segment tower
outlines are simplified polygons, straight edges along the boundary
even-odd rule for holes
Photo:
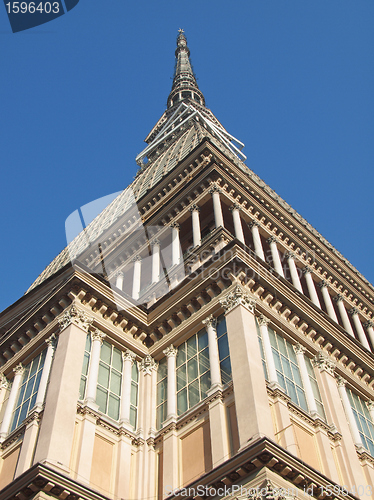
[[[207,107],[193,72],[186,37],[181,29],[177,39],[175,75],[166,110],[146,138],[147,147],[136,158],[139,167],[135,180],[96,217],[40,275],[24,296],[0,315],[1,408],[0,419],[1,460],[0,486],[3,499],[115,499],[240,497],[273,498],[374,498],[371,489],[374,482],[374,363],[373,286],[312,227],[244,164],[243,144],[232,136]],[[81,219],[72,213],[66,229],[74,234]]]

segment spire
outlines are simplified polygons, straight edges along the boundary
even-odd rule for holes
[[[177,38],[177,48],[175,52],[176,60],[175,70],[172,88],[168,98],[167,105],[168,109],[186,99],[194,101],[205,106],[205,100],[201,91],[199,90],[195,76],[192,69],[191,63],[189,58],[190,52],[187,44],[187,40],[183,30],[179,28],[179,34]]]

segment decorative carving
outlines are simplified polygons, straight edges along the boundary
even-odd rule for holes
[[[257,227],[257,229],[260,225],[260,223],[256,220],[251,221],[248,225],[249,228],[251,229]]]
[[[16,365],[14,369],[13,370],[13,371],[15,375],[15,376],[20,375],[22,376],[24,372],[25,369],[21,363],[17,364],[19,365]]]
[[[132,366],[136,358],[136,356],[133,352],[128,349],[126,349],[126,350],[122,352],[122,356],[123,362],[130,361],[131,363]]]
[[[171,221],[170,227],[174,229],[179,230],[180,228],[180,224],[175,221],[173,221],[172,223]]]
[[[177,356],[178,351],[179,350],[173,347],[175,346],[171,345],[164,350],[163,351],[163,355],[164,353],[167,358]]]
[[[222,192],[221,188],[217,185],[216,184],[212,184],[210,190],[209,188],[209,193],[212,194],[218,192],[216,193],[220,193]]]
[[[161,242],[160,241],[156,236],[151,242],[151,245],[152,247],[156,245],[160,246]]]
[[[153,370],[156,370],[158,365],[157,364],[153,358],[149,355],[147,354],[142,360],[140,364],[140,369],[144,372],[145,376],[146,374],[150,375]]]
[[[95,330],[91,332],[91,336],[92,342],[99,341],[101,346],[103,343],[103,341],[107,335],[97,329],[95,329]]]
[[[211,326],[216,330],[217,320],[212,314],[205,319],[201,322],[207,327]]]
[[[313,365],[317,367],[321,372],[323,371],[327,371],[330,375],[334,376],[335,368],[336,366],[333,360],[329,358],[326,354],[321,351],[316,354],[313,360]]]
[[[192,204],[189,208],[189,211],[193,212],[194,211],[198,211],[198,212],[200,211],[200,207],[196,204]]]
[[[270,319],[263,315],[264,314],[259,314],[261,315],[257,317],[257,319],[259,326],[263,326],[263,325],[267,326],[270,322]]]
[[[306,350],[306,348],[302,345],[300,343],[296,343],[293,347],[294,350],[296,355],[300,354],[304,354]]]
[[[241,209],[240,205],[236,203],[233,204],[233,205],[229,207],[229,210],[233,212],[235,210],[236,210],[240,211]]]
[[[277,238],[273,235],[271,236],[266,240],[268,244],[275,243],[277,242]]]
[[[79,327],[88,333],[89,328],[93,322],[93,318],[87,315],[85,311],[79,309],[73,304],[69,309],[65,310],[59,318],[58,316],[59,327],[60,325],[60,332],[66,328],[71,324],[73,324]]]
[[[322,289],[322,288],[326,287],[327,288],[329,287],[329,283],[325,280],[321,280],[317,285],[318,287]]]
[[[46,339],[45,340],[45,341],[49,347],[50,345],[54,351],[55,347],[56,349],[57,343],[57,336],[53,333],[51,336]]]
[[[345,387],[347,382],[344,378],[338,375],[336,375],[336,379],[338,387],[343,387],[343,386]]]
[[[220,301],[221,304],[225,310],[226,314],[230,312],[235,306],[241,305],[247,308],[250,312],[254,313],[255,306],[256,302],[255,300],[243,286],[238,283],[232,291],[226,295],[226,297]]]
[[[352,308],[348,311],[348,313],[351,317],[352,316],[359,313],[359,311],[356,307],[354,307]]]
[[[366,405],[368,409],[370,412],[374,411],[374,401],[372,400],[368,400],[367,402],[366,400]]]
[[[297,257],[296,256],[293,252],[286,252],[285,254],[285,258],[287,259],[291,259],[296,260]]]
[[[137,255],[132,258],[132,262],[141,261],[142,259],[143,258],[139,255]]]
[[[312,273],[312,269],[308,266],[305,266],[302,270],[302,272],[304,275],[309,273],[310,274]]]
[[[342,294],[337,294],[334,298],[333,296],[333,300],[337,303],[344,300],[344,298]]]
[[[124,272],[121,270],[116,270],[115,274],[113,275],[117,278],[118,277],[122,277],[123,279],[124,275]]]
[[[10,385],[9,382],[3,373],[0,373],[0,389],[7,389],[9,386]]]
[[[370,328],[374,328],[374,321],[370,320],[369,320],[363,325],[366,329]]]

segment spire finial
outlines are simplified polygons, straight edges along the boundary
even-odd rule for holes
[[[180,28],[178,31],[177,44],[177,48],[175,52],[176,60],[175,70],[172,89],[169,95],[167,104],[168,108],[173,106],[183,100],[188,99],[203,105],[205,106],[205,99],[198,87],[196,79],[192,69],[191,63],[189,58],[190,54],[184,30]]]

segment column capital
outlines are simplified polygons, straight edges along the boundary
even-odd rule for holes
[[[266,240],[268,244],[275,243],[277,243],[277,238],[273,235],[271,236]]]
[[[296,355],[299,354],[304,354],[306,350],[306,348],[302,345],[300,343],[295,343],[297,344],[293,345],[293,348]]]
[[[220,302],[225,310],[225,314],[229,313],[233,309],[237,306],[241,305],[248,309],[250,312],[254,313],[256,301],[244,287],[238,283],[233,290],[226,295]]]
[[[68,327],[69,325],[73,324],[79,327],[88,333],[89,328],[93,322],[93,318],[89,316],[86,312],[77,308],[74,304],[67,309],[57,318],[59,325],[61,331]]]
[[[304,275],[310,273],[308,274],[312,274],[313,271],[311,267],[309,266],[305,266],[302,270],[302,272]]]
[[[347,382],[347,380],[342,377],[338,375],[335,376],[338,387],[345,387]]]
[[[268,326],[269,322],[270,324],[270,319],[263,315],[263,314],[259,314],[261,315],[257,317],[257,319],[259,326],[264,326],[262,325]]]
[[[342,294],[338,294],[332,298],[334,299],[333,300],[337,303],[344,300],[344,298]]]
[[[297,258],[295,254],[293,252],[289,251],[285,253],[285,258],[287,259],[291,259],[296,260]]]
[[[176,357],[178,352],[178,350],[176,347],[175,349],[173,345],[169,345],[164,351],[163,349],[163,353],[167,358],[172,357]]]
[[[132,258],[132,262],[136,262],[139,261],[139,263],[142,259],[142,258],[139,254],[137,255]]]
[[[366,328],[374,328],[374,322],[373,320],[369,320],[365,322],[363,326]]]
[[[239,211],[241,210],[241,206],[239,204],[235,203],[233,203],[233,205],[229,207],[229,210],[233,212],[235,210]]]
[[[122,352],[122,356],[123,362],[128,361],[132,362],[131,363],[132,366],[135,361],[136,357],[135,353],[134,353],[128,349],[126,349],[126,350]]]
[[[374,409],[374,401],[372,400],[367,400],[366,403],[366,405],[369,411],[373,411]]]
[[[46,339],[45,340],[45,341],[47,345],[52,347],[53,351],[56,348],[57,344],[57,338],[56,334],[53,333],[51,336]]]
[[[210,326],[214,328],[212,329],[216,329],[217,321],[217,320],[212,314],[205,319],[201,322],[207,327],[209,327]]]
[[[152,247],[156,245],[160,246],[160,242],[161,243],[159,239],[160,238],[154,237],[151,242],[151,245]]]
[[[17,364],[13,370],[14,374],[17,375],[23,375],[25,369],[21,363]]]
[[[123,270],[119,269],[117,269],[114,274],[115,277],[124,277],[124,273]]]
[[[180,224],[178,222],[174,221],[170,223],[170,227],[174,229],[179,230],[180,228]]]
[[[352,316],[356,314],[359,314],[359,309],[355,307],[354,307],[352,308],[348,311],[348,313],[351,317]]]
[[[248,222],[248,227],[251,229],[255,227],[258,227],[256,228],[260,227],[260,223],[256,220],[252,220],[249,224]]]
[[[91,332],[91,338],[93,342],[98,341],[100,342],[100,345],[102,345],[104,340],[106,336],[107,335],[97,329],[95,329],[95,330]]]
[[[334,361],[326,354],[321,351],[319,351],[315,357],[313,359],[313,365],[317,367],[321,372],[325,371],[329,373],[330,375],[334,376],[334,374],[336,366]]]
[[[192,204],[189,208],[189,211],[193,212],[194,211],[198,211],[198,212],[200,211],[200,207],[196,204]]]
[[[325,280],[321,280],[321,281],[317,283],[317,286],[322,289],[322,288],[326,287],[327,288],[331,285]]]
[[[6,377],[3,373],[0,373],[0,389],[6,389],[10,386],[9,382]]]
[[[211,184],[209,191],[209,194],[217,193],[221,193],[222,191],[222,189],[216,184]]]
[[[140,368],[143,372],[145,376],[146,374],[150,375],[154,369],[155,370],[156,370],[158,365],[155,360],[151,356],[147,354],[142,360],[140,364]]]

